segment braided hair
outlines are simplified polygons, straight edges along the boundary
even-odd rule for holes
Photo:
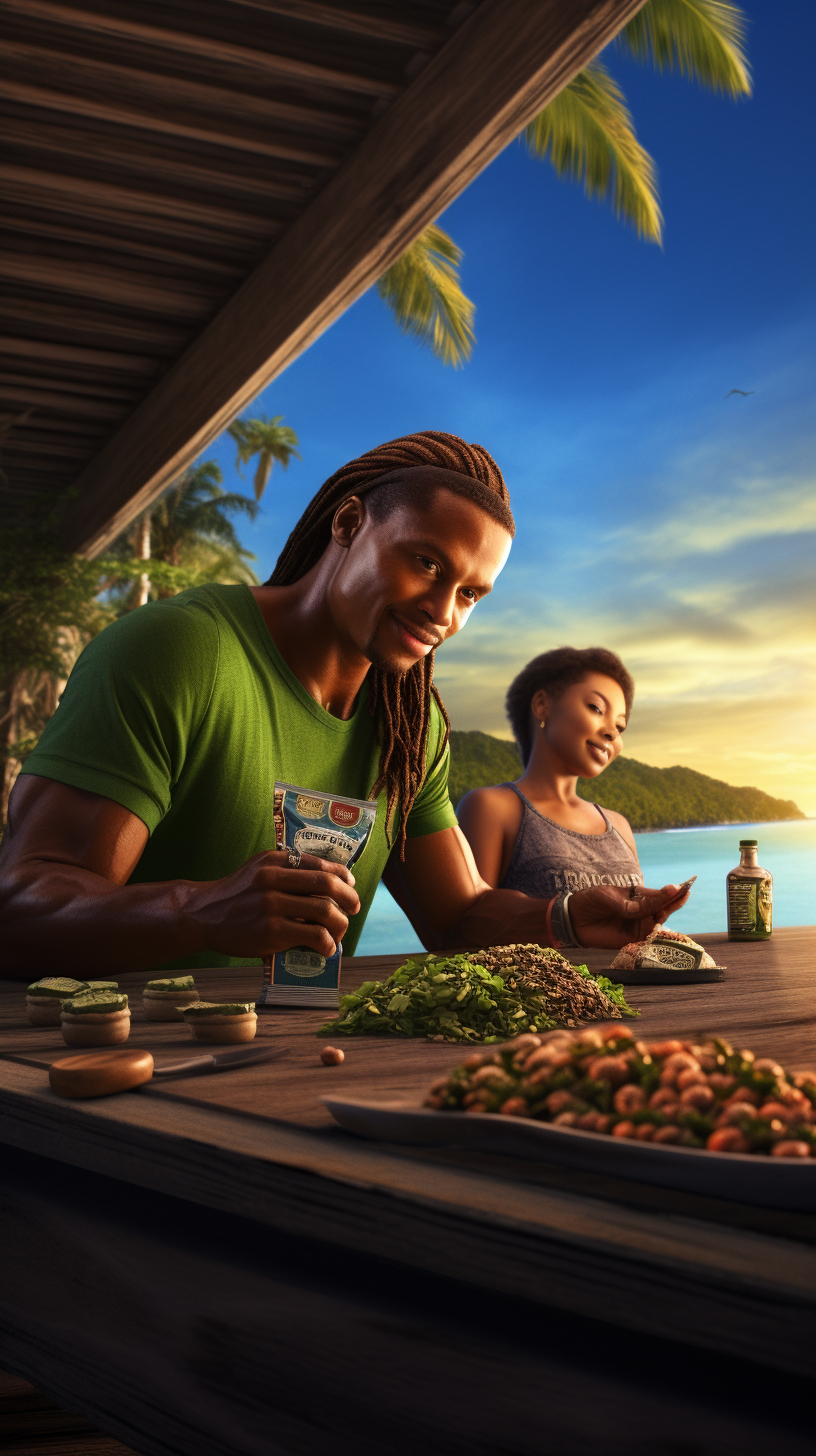
[[[506,486],[499,468],[484,448],[440,431],[425,431],[382,444],[340,468],[318,491],[287,539],[268,584],[286,586],[300,579],[316,564],[329,544],[334,516],[344,500],[386,485],[392,476],[401,481],[410,469],[424,466],[423,477],[429,476],[428,466],[439,473],[439,484],[473,501],[504,526],[512,537],[515,529]],[[451,726],[433,679],[435,651],[431,652],[402,675],[371,666],[369,677],[369,709],[375,720],[381,750],[378,775],[369,793],[374,799],[384,790],[387,796],[386,835],[390,845],[390,826],[397,807],[401,813],[398,842],[400,858],[404,858],[407,817],[423,781],[432,703],[435,699],[445,726],[444,753]]]

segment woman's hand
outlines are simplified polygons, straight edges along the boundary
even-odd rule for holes
[[[587,947],[620,948],[628,943],[643,940],[653,929],[686,903],[689,892],[678,885],[668,885],[659,890],[621,888],[601,885],[573,893],[568,902],[570,920],[580,944]]]

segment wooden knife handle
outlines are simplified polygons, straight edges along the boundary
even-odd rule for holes
[[[87,1098],[107,1095],[132,1089],[150,1080],[153,1074],[154,1062],[150,1052],[129,1047],[121,1047],[74,1055],[57,1060],[50,1066],[49,1077],[52,1090],[60,1096],[71,1098]]]

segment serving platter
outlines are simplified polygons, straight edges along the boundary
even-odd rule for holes
[[[726,971],[721,967],[684,969],[652,966],[629,969],[610,968],[592,969],[593,976],[602,975],[617,983],[625,985],[659,985],[692,984],[724,981]]]
[[[719,1154],[703,1150],[643,1143],[501,1114],[472,1115],[428,1109],[406,1102],[376,1101],[322,1097],[323,1102],[339,1126],[359,1136],[394,1143],[421,1146],[457,1146],[492,1153],[511,1155],[757,1206],[803,1212],[816,1212],[816,1160],[778,1159],[760,1155]]]

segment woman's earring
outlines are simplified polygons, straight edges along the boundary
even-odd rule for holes
[[[542,719],[543,720],[539,720],[539,726],[541,730],[544,730],[546,726],[546,720]]]

